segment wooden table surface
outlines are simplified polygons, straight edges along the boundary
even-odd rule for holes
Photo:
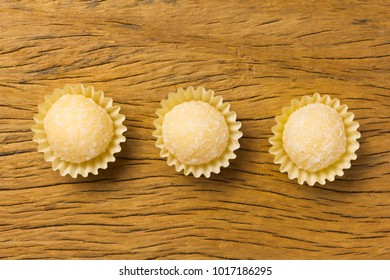
[[[390,1],[162,1],[45,1],[0,1],[0,257],[7,259],[390,259]],[[33,117],[44,96],[67,83],[93,84],[114,99],[126,116],[127,138],[116,161],[96,176],[81,178],[61,177],[43,158],[32,138]],[[343,177],[322,186],[299,185],[280,172],[268,150],[274,118],[290,100],[316,91],[339,98],[356,115],[362,136],[357,159]],[[177,173],[160,158],[152,135],[155,112],[168,93],[192,85],[212,89],[230,103],[242,124],[241,148],[229,167],[216,176],[197,179]]]

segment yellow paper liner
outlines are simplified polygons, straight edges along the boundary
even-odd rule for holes
[[[236,121],[237,114],[230,110],[230,104],[222,101],[224,99],[220,96],[214,96],[214,91],[199,87],[195,89],[191,86],[186,89],[180,88],[175,92],[170,93],[167,99],[161,101],[161,108],[156,111],[158,117],[154,122],[155,130],[152,135],[157,138],[155,146],[160,148],[160,156],[167,159],[167,164],[170,166],[174,165],[177,172],[184,170],[185,175],[193,174],[193,176],[197,178],[203,175],[208,178],[210,177],[211,173],[219,174],[221,167],[229,166],[229,160],[236,158],[234,151],[238,149],[240,145],[238,141],[243,135],[239,130],[241,126],[240,122]],[[224,152],[219,157],[208,163],[200,165],[191,165],[182,163],[171,154],[165,147],[162,135],[162,125],[166,114],[174,107],[180,104],[191,100],[207,102],[219,111],[224,117],[229,129],[229,137],[227,146]]]
[[[126,117],[119,113],[121,107],[112,105],[113,101],[111,98],[104,97],[103,90],[95,91],[93,86],[84,87],[84,85],[80,84],[73,85],[67,84],[62,89],[56,88],[52,94],[49,94],[44,97],[44,102],[38,105],[39,112],[34,117],[35,125],[31,128],[34,133],[33,141],[38,142],[38,151],[44,153],[44,157],[47,162],[52,162],[52,170],[59,170],[61,175],[64,176],[68,174],[75,179],[79,175],[86,177],[90,173],[95,175],[98,174],[98,169],[106,169],[109,162],[114,162],[115,160],[114,154],[121,151],[120,143],[125,142],[126,138],[122,134],[128,129],[122,124]],[[107,111],[113,122],[114,130],[114,135],[105,152],[90,160],[78,164],[65,161],[54,155],[47,138],[44,128],[44,119],[48,111],[55,102],[65,94],[78,94],[92,99],[97,104]]]
[[[269,151],[269,152],[275,156],[274,161],[276,164],[280,164],[280,170],[282,173],[287,172],[289,179],[298,179],[298,183],[302,185],[306,182],[308,185],[312,186],[316,183],[323,185],[328,181],[334,181],[335,176],[342,176],[344,173],[343,169],[348,169],[351,165],[351,160],[355,160],[357,156],[355,152],[359,149],[359,144],[357,140],[361,136],[357,129],[359,128],[359,122],[353,121],[354,117],[354,113],[348,112],[348,108],[344,103],[342,106],[337,98],[332,99],[329,95],[325,95],[321,96],[318,92],[311,96],[304,96],[299,100],[295,99],[291,101],[291,105],[282,108],[282,115],[275,117],[277,124],[272,129],[273,135],[269,140],[272,146]],[[345,126],[346,140],[346,151],[340,158],[340,159],[331,165],[314,173],[298,168],[292,160],[291,161],[283,147],[283,142],[282,138],[285,124],[292,113],[298,109],[312,103],[321,103],[330,106],[338,112]]]

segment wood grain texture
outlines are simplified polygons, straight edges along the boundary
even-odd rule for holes
[[[390,259],[390,3],[386,1],[177,1],[46,1],[0,1],[0,258],[12,259]],[[114,99],[126,116],[127,140],[116,161],[96,176],[75,179],[59,176],[36,150],[31,128],[38,104],[56,87],[78,82],[92,84]],[[362,135],[357,159],[343,177],[322,187],[301,186],[280,173],[268,151],[273,119],[290,100],[316,91],[339,98],[356,115]],[[168,93],[192,85],[212,89],[230,103],[242,124],[241,148],[229,167],[210,179],[188,177],[177,173],[160,158],[152,135],[155,112]]]

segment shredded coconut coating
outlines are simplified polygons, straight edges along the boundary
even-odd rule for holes
[[[289,157],[299,168],[311,172],[315,172],[325,168],[337,161],[346,150],[346,138],[344,125],[342,120],[337,111],[329,106],[319,103],[307,105],[292,113],[287,121],[283,134],[283,146]]]
[[[176,157],[181,162],[186,164],[195,165],[205,164],[219,157],[225,151],[228,141],[229,134],[227,124],[223,115],[214,107],[207,103],[202,101],[189,101],[176,106],[165,115],[162,127],[162,133],[164,144],[168,151]]]
[[[91,99],[80,95],[68,95],[63,96],[53,104],[47,113],[44,120],[44,128],[51,148],[56,156],[65,161],[76,163],[87,161],[103,153],[107,148],[113,136],[113,122],[106,111]]]

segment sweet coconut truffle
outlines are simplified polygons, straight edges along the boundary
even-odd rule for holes
[[[170,166],[174,165],[177,172],[184,170],[184,174],[188,175],[192,173],[195,178],[202,176],[209,178],[212,173],[218,174],[222,167],[229,167],[229,160],[236,158],[234,151],[240,147],[238,139],[242,137],[242,132],[239,131],[241,123],[236,120],[237,115],[234,111],[230,111],[230,107],[229,103],[223,102],[222,96],[214,96],[214,91],[199,87],[195,89],[191,86],[185,89],[180,88],[175,92],[169,93],[168,98],[161,101],[161,108],[156,111],[158,117],[154,122],[156,129],[152,134],[157,138],[156,145],[160,150],[160,156],[167,158],[167,164]]]
[[[189,101],[176,106],[170,111],[165,116],[162,127],[162,132],[163,140],[168,151],[176,157],[181,162],[186,164],[197,165],[205,164],[212,161],[220,156],[225,150],[228,142],[229,134],[228,128],[225,119],[221,113],[208,103],[201,101]]]
[[[123,124],[125,117],[120,111],[120,107],[113,104],[113,99],[104,96],[104,92],[100,90],[96,91],[92,85],[86,86],[82,84],[68,84],[61,88],[55,88],[53,93],[45,95],[44,102],[38,105],[38,112],[34,117],[34,124],[32,128],[34,135],[33,139],[38,145],[38,151],[43,153],[45,161],[51,162],[53,170],[58,170],[62,176],[69,175],[75,179],[78,175],[86,177],[91,173],[97,175],[99,169],[107,169],[108,163],[116,160],[114,154],[121,151],[120,143],[125,142],[126,138],[123,134],[127,129]]]
[[[307,105],[297,110],[291,114],[286,123],[283,134],[283,146],[291,160],[300,168],[308,171],[313,172],[326,168],[336,162],[345,153],[346,147],[346,137],[344,125],[340,116],[336,110],[324,104],[316,103]]]
[[[80,163],[94,158],[104,152],[107,148],[113,137],[113,121],[105,110],[94,102],[91,98],[87,98],[81,95],[72,95],[68,94],[63,96],[53,104],[47,113],[44,122],[44,128],[50,145],[54,155],[65,161],[73,163]]]
[[[289,180],[297,178],[300,185],[306,183],[311,186],[317,183],[324,185],[327,181],[334,181],[336,176],[343,176],[344,170],[351,167],[351,160],[357,159],[356,150],[360,147],[357,139],[361,137],[358,131],[359,123],[353,120],[355,115],[348,111],[347,105],[343,104],[336,98],[332,98],[328,95],[321,95],[315,92],[312,96],[306,95],[299,100],[293,99],[290,106],[286,106],[282,108],[282,114],[275,117],[276,125],[272,128],[273,136],[268,140],[272,146],[269,151],[274,155],[274,162],[280,165],[280,171],[288,173]]]

